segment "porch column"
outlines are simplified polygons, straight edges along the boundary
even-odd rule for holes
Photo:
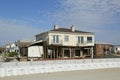
[[[50,56],[52,60],[52,57],[53,49],[51,48]]]
[[[57,60],[58,58],[58,46],[57,48],[57,52],[56,50],[57,56]]]
[[[45,46],[43,46],[44,51],[43,55],[43,59],[45,59]]]
[[[55,60],[55,48],[53,48],[53,56]]]
[[[46,57],[48,60],[48,47],[46,47]]]
[[[62,47],[62,58],[64,58],[64,49]]]
[[[80,53],[80,57],[83,57],[83,52],[81,48]]]
[[[71,57],[71,48],[69,48],[70,54],[70,59]]]
[[[93,58],[93,48],[92,46],[90,50],[91,58]]]
[[[55,58],[55,47],[54,50],[53,54],[54,52],[54,60]]]
[[[44,59],[46,59],[46,46],[44,49],[45,51],[44,55]]]

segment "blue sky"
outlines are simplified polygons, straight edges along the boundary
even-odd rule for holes
[[[33,36],[44,31],[50,30],[53,29],[54,24],[58,24],[59,26],[60,27],[64,27],[69,28],[72,26],[70,25],[75,25],[75,28],[80,30],[94,32],[95,34],[95,40],[98,42],[110,43],[115,44],[120,44],[120,0],[0,0],[0,45],[2,45],[16,41],[17,40],[32,39],[36,38]]]

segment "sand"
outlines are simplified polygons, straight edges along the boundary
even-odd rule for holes
[[[111,69],[106,69],[92,70],[75,71],[61,72],[50,73],[40,74],[35,74],[27,75],[17,76],[5,77],[1,77],[0,80],[120,80],[120,68],[113,68]]]

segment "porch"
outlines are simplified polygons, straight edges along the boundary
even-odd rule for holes
[[[44,50],[43,59],[74,59],[89,58],[93,58],[93,47],[92,46],[90,47],[77,47],[63,46],[44,46]]]

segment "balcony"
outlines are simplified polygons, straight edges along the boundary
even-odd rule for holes
[[[58,40],[58,41],[51,40],[51,44],[54,45],[62,45],[62,40]]]
[[[83,46],[87,45],[87,42],[85,42],[81,43],[77,42],[77,46]]]

